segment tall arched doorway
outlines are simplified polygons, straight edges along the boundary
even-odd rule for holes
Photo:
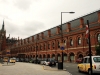
[[[70,53],[70,62],[74,62],[75,58],[75,57],[74,53]]]

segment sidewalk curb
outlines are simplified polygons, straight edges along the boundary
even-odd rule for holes
[[[61,69],[54,68],[47,66],[43,66],[44,71],[45,70],[56,71],[68,71],[65,69],[61,70]]]

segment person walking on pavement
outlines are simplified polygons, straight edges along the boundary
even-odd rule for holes
[[[9,62],[9,58],[7,61],[7,66]]]

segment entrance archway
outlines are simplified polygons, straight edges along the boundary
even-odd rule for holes
[[[75,60],[75,56],[74,53],[70,53],[70,62],[73,62]]]
[[[64,61],[68,60],[67,54],[65,52],[64,55],[64,59],[63,57]]]
[[[55,54],[52,54],[52,58],[55,59]]]
[[[59,54],[57,54],[57,60],[60,61],[61,59],[61,55]]]

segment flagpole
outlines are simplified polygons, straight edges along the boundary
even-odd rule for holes
[[[90,62],[90,67],[91,75],[93,74],[92,67],[92,59],[91,55],[92,57],[91,48],[90,35],[89,24],[89,20],[87,20],[88,29],[89,33],[88,31],[88,36],[87,40],[88,38],[89,50]]]

